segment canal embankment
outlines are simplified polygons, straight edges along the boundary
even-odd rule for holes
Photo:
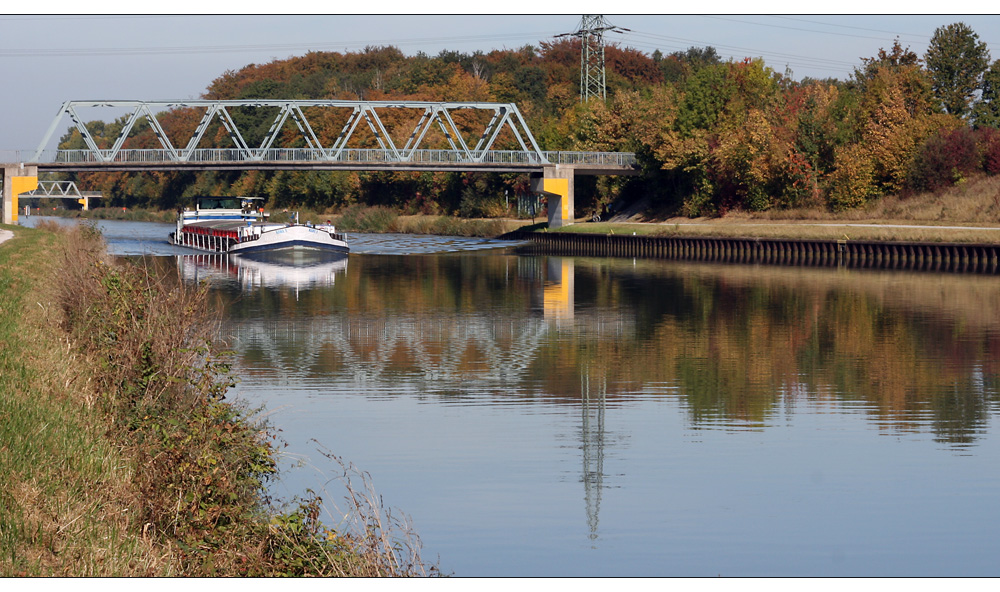
[[[79,225],[65,231],[53,225],[39,230],[12,227],[0,251],[0,467],[6,482],[0,490],[0,576],[377,576],[433,574],[435,569],[422,563],[412,533],[394,531],[378,501],[363,489],[346,492],[359,503],[352,529],[331,530],[322,499],[308,494],[287,503],[272,500],[266,483],[276,478],[277,439],[257,411],[225,397],[234,379],[227,356],[215,339],[216,324],[203,288],[192,288],[150,267],[118,261],[108,255],[100,235],[91,226]]]
[[[647,258],[745,264],[791,265],[979,273],[997,273],[1000,269],[1000,244],[990,243],[890,241],[838,239],[811,239],[705,236],[672,236],[608,234],[604,235],[567,232],[547,232],[518,231],[506,234],[503,238],[526,242],[519,250],[536,254]]]

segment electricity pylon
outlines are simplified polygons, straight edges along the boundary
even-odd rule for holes
[[[604,32],[623,32],[629,30],[611,25],[605,19],[603,15],[583,15],[577,31],[556,36],[573,36],[581,38],[581,65],[580,88],[581,102],[585,102],[593,98],[599,98],[606,101],[606,79],[604,37]]]

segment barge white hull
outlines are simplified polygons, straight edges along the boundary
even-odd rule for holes
[[[289,249],[300,250],[316,250],[348,253],[349,248],[342,236],[324,229],[302,225],[293,225],[272,229],[265,228],[255,239],[244,242],[234,243],[227,252],[235,254],[242,254],[266,251],[276,251]]]
[[[203,208],[200,203],[198,209],[182,211],[178,217],[176,230],[171,236],[171,243],[201,251],[232,254],[247,254],[296,250],[327,252],[347,254],[349,250],[345,235],[338,233],[332,225],[281,224],[264,221],[266,214],[247,208]],[[248,200],[257,198],[242,198],[245,205]],[[222,201],[221,197],[211,201]]]
[[[240,254],[285,250],[313,250],[348,253],[349,247],[343,236],[320,227],[313,227],[302,225],[273,225],[269,224],[249,226],[247,233],[237,233],[224,227],[217,227],[209,223],[183,226],[180,235],[174,234],[172,242],[178,245],[209,252]]]

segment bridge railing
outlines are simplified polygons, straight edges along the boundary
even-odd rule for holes
[[[634,153],[606,152],[551,151],[542,152],[551,164],[582,164],[604,166],[611,166],[628,167],[635,166],[637,162]]]
[[[165,149],[121,149],[109,160],[103,160],[106,156],[87,150],[44,150],[38,163],[98,164],[103,162],[146,164],[185,162],[193,163],[272,162],[320,162],[375,163],[454,164],[507,164],[531,166],[541,166],[555,164],[579,164],[628,168],[637,164],[633,153],[551,151],[539,153],[527,151],[490,150],[470,158],[469,154],[464,151],[420,149],[400,154],[391,150],[346,148],[338,152],[318,149],[298,148],[273,148],[251,156],[244,150],[233,148],[204,148],[190,151],[178,150],[176,155]]]

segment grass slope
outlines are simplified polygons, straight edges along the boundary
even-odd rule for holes
[[[15,237],[0,246],[0,449],[0,467],[5,483],[0,490],[0,575],[68,575],[79,576],[152,574],[171,575],[177,572],[169,562],[161,562],[147,540],[129,528],[129,506],[134,497],[130,483],[133,473],[121,451],[104,437],[105,425],[88,392],[85,375],[75,373],[79,360],[56,323],[52,292],[46,289],[45,281],[55,269],[51,254],[56,238],[49,233],[19,229]]]
[[[419,540],[406,523],[391,515],[371,489],[369,476],[341,463],[360,489],[346,482],[349,515],[334,518],[350,526],[345,533],[324,526],[321,500],[313,495],[278,507],[268,497],[265,482],[275,474],[273,438],[248,409],[222,400],[230,384],[225,355],[210,344],[214,324],[207,314],[206,293],[134,265],[122,265],[109,258],[97,232],[85,225],[62,231],[54,224],[39,230],[10,227],[17,236],[0,246],[0,466],[5,481],[0,493],[0,576],[401,576],[435,574],[437,569],[419,560]]]

